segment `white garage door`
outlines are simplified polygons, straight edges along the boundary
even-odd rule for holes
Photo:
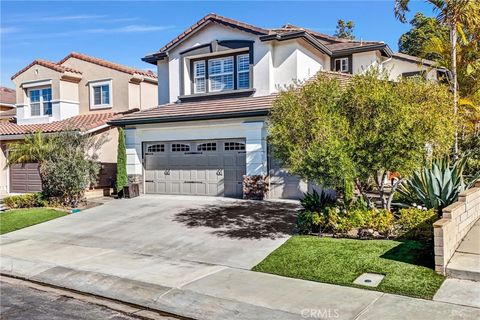
[[[144,149],[146,193],[191,195],[225,196],[230,197],[241,197],[243,176],[246,172],[246,164],[245,141],[240,139],[224,140],[188,141],[153,142],[145,143]]]

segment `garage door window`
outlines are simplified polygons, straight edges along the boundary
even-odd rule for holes
[[[216,143],[204,143],[197,146],[197,151],[215,151],[217,150],[216,145]]]
[[[163,144],[155,144],[157,145],[152,145],[147,148],[147,152],[164,152],[165,150],[165,145]]]
[[[172,144],[172,152],[179,152],[186,151],[190,151],[190,146],[186,144]]]
[[[245,150],[245,145],[244,143],[236,142],[225,142],[224,146],[224,150],[226,151]]]

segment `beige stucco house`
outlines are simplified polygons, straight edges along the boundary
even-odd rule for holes
[[[107,122],[127,113],[152,107],[157,104],[157,77],[153,72],[137,69],[78,53],[71,53],[59,62],[35,60],[11,77],[16,86],[15,104],[16,108],[16,123],[12,122],[0,123],[0,168],[0,193],[17,193],[39,191],[40,185],[37,166],[33,164],[6,166],[6,155],[8,151],[8,142],[21,140],[25,134],[41,131],[47,134],[68,129],[72,129],[90,133],[107,135],[108,139],[99,152],[102,165],[98,186],[110,185],[115,176],[116,168],[117,129],[108,125]]]

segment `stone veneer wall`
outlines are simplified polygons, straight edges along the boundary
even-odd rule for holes
[[[480,180],[475,186],[461,193],[457,202],[450,205],[443,210],[443,218],[433,223],[434,231],[435,270],[439,273],[445,275],[446,271],[446,266],[464,237],[474,224],[480,217]]]

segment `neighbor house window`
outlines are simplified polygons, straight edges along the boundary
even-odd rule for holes
[[[219,92],[240,89],[247,89],[251,87],[250,70],[250,55],[247,53],[241,53],[223,57],[215,57],[198,60],[194,60],[192,63],[191,79],[192,83],[192,93],[195,94],[211,92]]]
[[[111,86],[111,80],[107,80],[103,81],[95,81],[90,83],[90,106],[92,109],[99,108],[111,108],[112,97]]]
[[[338,58],[334,60],[334,71],[338,72],[347,73],[349,72],[349,58],[347,57],[343,58]]]
[[[248,54],[245,54],[237,56],[237,88],[240,89],[246,89],[250,87],[250,69],[249,56]]]
[[[40,89],[29,89],[28,94],[30,101],[31,116],[52,116],[52,92],[51,88],[44,88]]]

